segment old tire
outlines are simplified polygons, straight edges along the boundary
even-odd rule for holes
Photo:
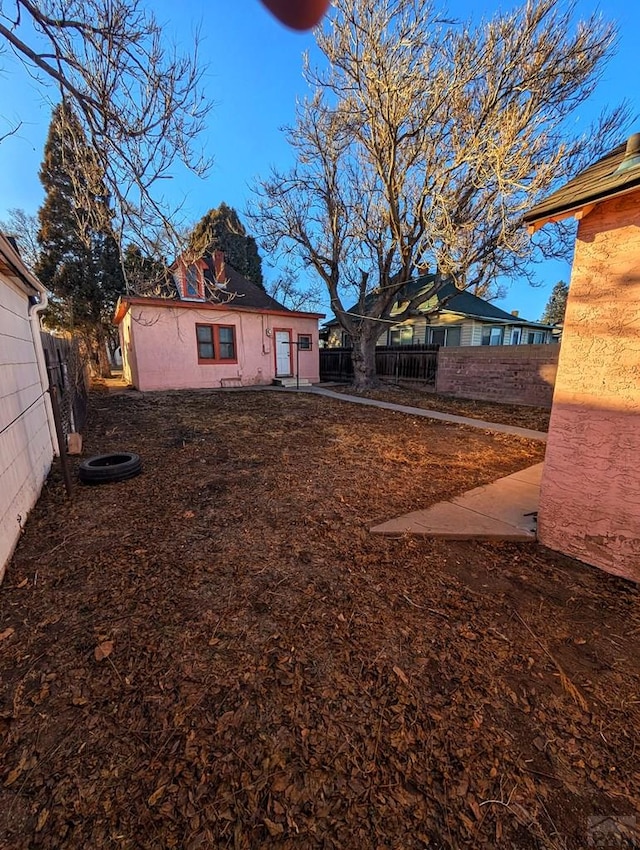
[[[79,480],[86,484],[97,484],[122,481],[138,475],[142,469],[141,458],[133,452],[115,452],[92,457],[81,463],[79,469]]]

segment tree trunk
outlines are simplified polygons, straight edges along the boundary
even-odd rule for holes
[[[379,331],[376,327],[353,338],[352,358],[354,373],[354,388],[359,389],[366,389],[378,385],[375,361],[375,350]]]
[[[98,362],[98,370],[100,378],[112,378],[111,366],[107,351],[107,345],[106,336],[102,327],[98,326],[96,329],[96,342]]]

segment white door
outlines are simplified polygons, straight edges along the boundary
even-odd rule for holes
[[[275,331],[275,338],[276,360],[276,377],[285,377],[291,375],[291,363],[290,350],[291,348],[290,335],[288,331]]]

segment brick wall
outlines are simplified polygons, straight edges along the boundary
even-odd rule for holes
[[[436,392],[449,394],[464,398],[510,403],[551,407],[560,345],[544,345],[496,346],[474,346],[455,348],[440,348],[438,355],[438,366]]]

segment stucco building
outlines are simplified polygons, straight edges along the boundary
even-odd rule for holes
[[[640,132],[595,163],[524,216],[531,230],[573,215],[579,222],[552,409],[540,501],[539,538],[543,544],[615,574],[640,582],[640,477],[637,460],[640,455]]]
[[[194,262],[186,263],[179,260],[173,267],[173,279],[167,283],[163,297],[123,297],[117,305],[114,321],[119,326],[124,378],[139,390],[158,390],[247,386],[270,384],[275,380],[291,385],[300,382],[319,382],[318,321],[323,315],[289,310],[225,263],[220,251]]]

